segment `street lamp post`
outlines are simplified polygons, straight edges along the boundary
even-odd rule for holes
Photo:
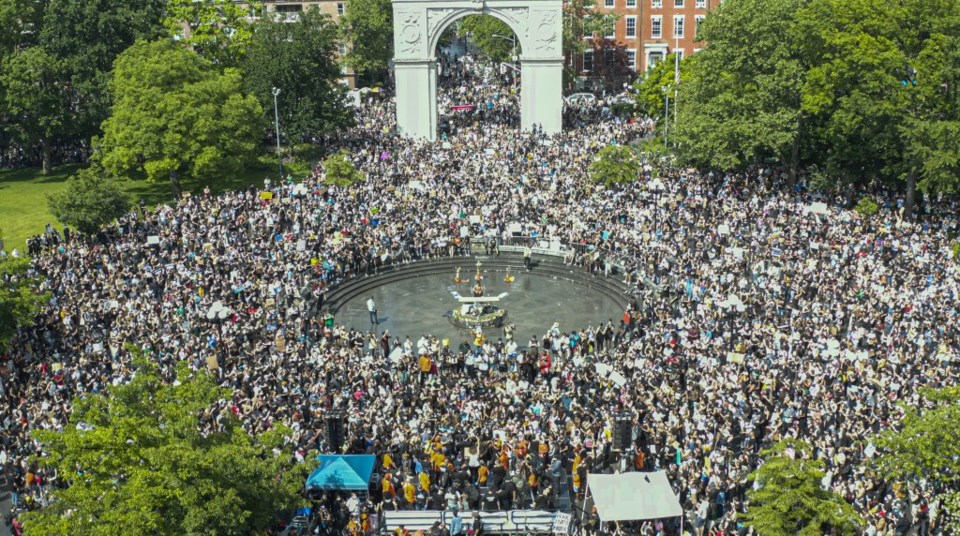
[[[516,54],[516,37],[507,36],[499,34],[492,34],[492,37],[510,41],[512,45],[511,57],[511,61],[515,63],[518,58]],[[517,67],[511,65],[514,71],[513,78],[516,82],[516,72],[520,72],[515,68]]]
[[[664,92],[665,98],[664,126],[664,139],[665,149],[669,148],[668,147],[668,140],[669,118],[669,86],[662,86],[662,91]]]
[[[278,102],[278,96],[280,93],[280,88],[274,87],[272,89],[272,94],[274,98],[275,112],[275,132],[277,147],[278,165],[280,176],[279,180],[282,182],[283,178],[282,159],[279,125]]]
[[[657,176],[650,184],[650,188],[654,194],[654,238],[657,242],[657,246],[655,249],[655,257],[654,276],[656,284],[659,285],[660,282],[659,277],[659,236],[656,235],[659,231],[659,204],[661,194],[666,188],[662,181]]]
[[[503,39],[512,42],[512,47],[511,58],[516,62],[516,38],[514,37],[505,36],[500,34],[492,34],[492,37]]]

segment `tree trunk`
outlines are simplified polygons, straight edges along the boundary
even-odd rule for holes
[[[800,138],[799,135],[794,139],[792,146],[791,157],[788,168],[788,178],[791,188],[796,186],[799,163],[800,143]]]
[[[47,138],[41,139],[42,157],[42,175],[49,175],[52,171],[52,160],[51,149],[49,141]]]
[[[170,178],[174,199],[174,201],[179,201],[181,197],[182,193],[181,187],[179,170],[173,170],[170,174]]]
[[[914,164],[911,169],[907,177],[906,192],[906,197],[903,215],[904,219],[912,221],[914,218],[914,207],[916,199],[917,177],[918,173],[917,168]]]

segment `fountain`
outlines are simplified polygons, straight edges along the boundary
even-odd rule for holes
[[[476,264],[475,284],[472,290],[473,296],[469,297],[460,296],[459,292],[453,291],[452,295],[461,305],[453,310],[449,318],[451,323],[455,326],[462,328],[474,329],[480,327],[501,327],[507,316],[506,310],[497,304],[509,294],[505,292],[497,296],[484,296],[483,277],[480,270],[482,263],[478,260]],[[459,267],[456,274],[459,280]]]

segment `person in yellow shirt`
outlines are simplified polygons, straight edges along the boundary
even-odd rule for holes
[[[485,464],[481,464],[478,469],[478,481],[481,486],[486,484],[488,477],[489,473],[489,469]]]
[[[430,492],[430,484],[431,484],[429,475],[424,471],[419,474],[419,478],[420,484],[424,491],[429,494]]]
[[[582,483],[578,469],[582,462],[581,456],[578,452],[573,460],[572,464],[573,484],[574,493],[579,493],[580,488]]]
[[[407,504],[411,505],[415,504],[415,495],[416,489],[414,485],[409,480],[403,483],[403,490],[404,498]]]
[[[388,473],[382,478],[382,496],[386,497],[390,496],[396,498],[396,491],[390,479],[391,475]]]
[[[423,385],[426,379],[430,372],[432,365],[431,358],[425,354],[420,356],[419,361],[420,373],[420,384]]]
[[[383,469],[387,471],[391,470],[396,466],[391,455],[388,451],[383,454],[383,459],[382,463]]]

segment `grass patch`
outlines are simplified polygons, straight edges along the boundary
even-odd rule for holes
[[[66,165],[54,168],[50,175],[44,176],[39,168],[20,169],[0,172],[0,228],[3,232],[4,247],[8,252],[17,247],[23,253],[26,249],[26,238],[42,232],[46,223],[53,223],[59,230],[63,227],[50,213],[47,207],[47,195],[60,190],[65,180],[84,166],[80,165]]]
[[[59,232],[63,227],[48,210],[47,195],[62,189],[67,178],[86,166],[77,164],[55,167],[50,175],[44,176],[39,168],[31,168],[0,172],[0,228],[3,232],[4,249],[10,251],[16,247],[23,253],[26,249],[26,238],[42,233],[47,223],[52,223]],[[244,171],[215,179],[183,180],[182,191],[200,195],[206,185],[214,193],[244,189],[252,184],[262,187],[264,178],[270,177],[275,183],[278,174],[277,163],[273,156],[259,158],[256,163]],[[151,206],[172,201],[172,189],[168,181],[148,182],[144,180],[132,181],[130,192],[131,198],[136,204],[142,199]],[[285,173],[289,172],[298,181],[309,175],[312,162],[296,162],[288,169],[285,164]]]

